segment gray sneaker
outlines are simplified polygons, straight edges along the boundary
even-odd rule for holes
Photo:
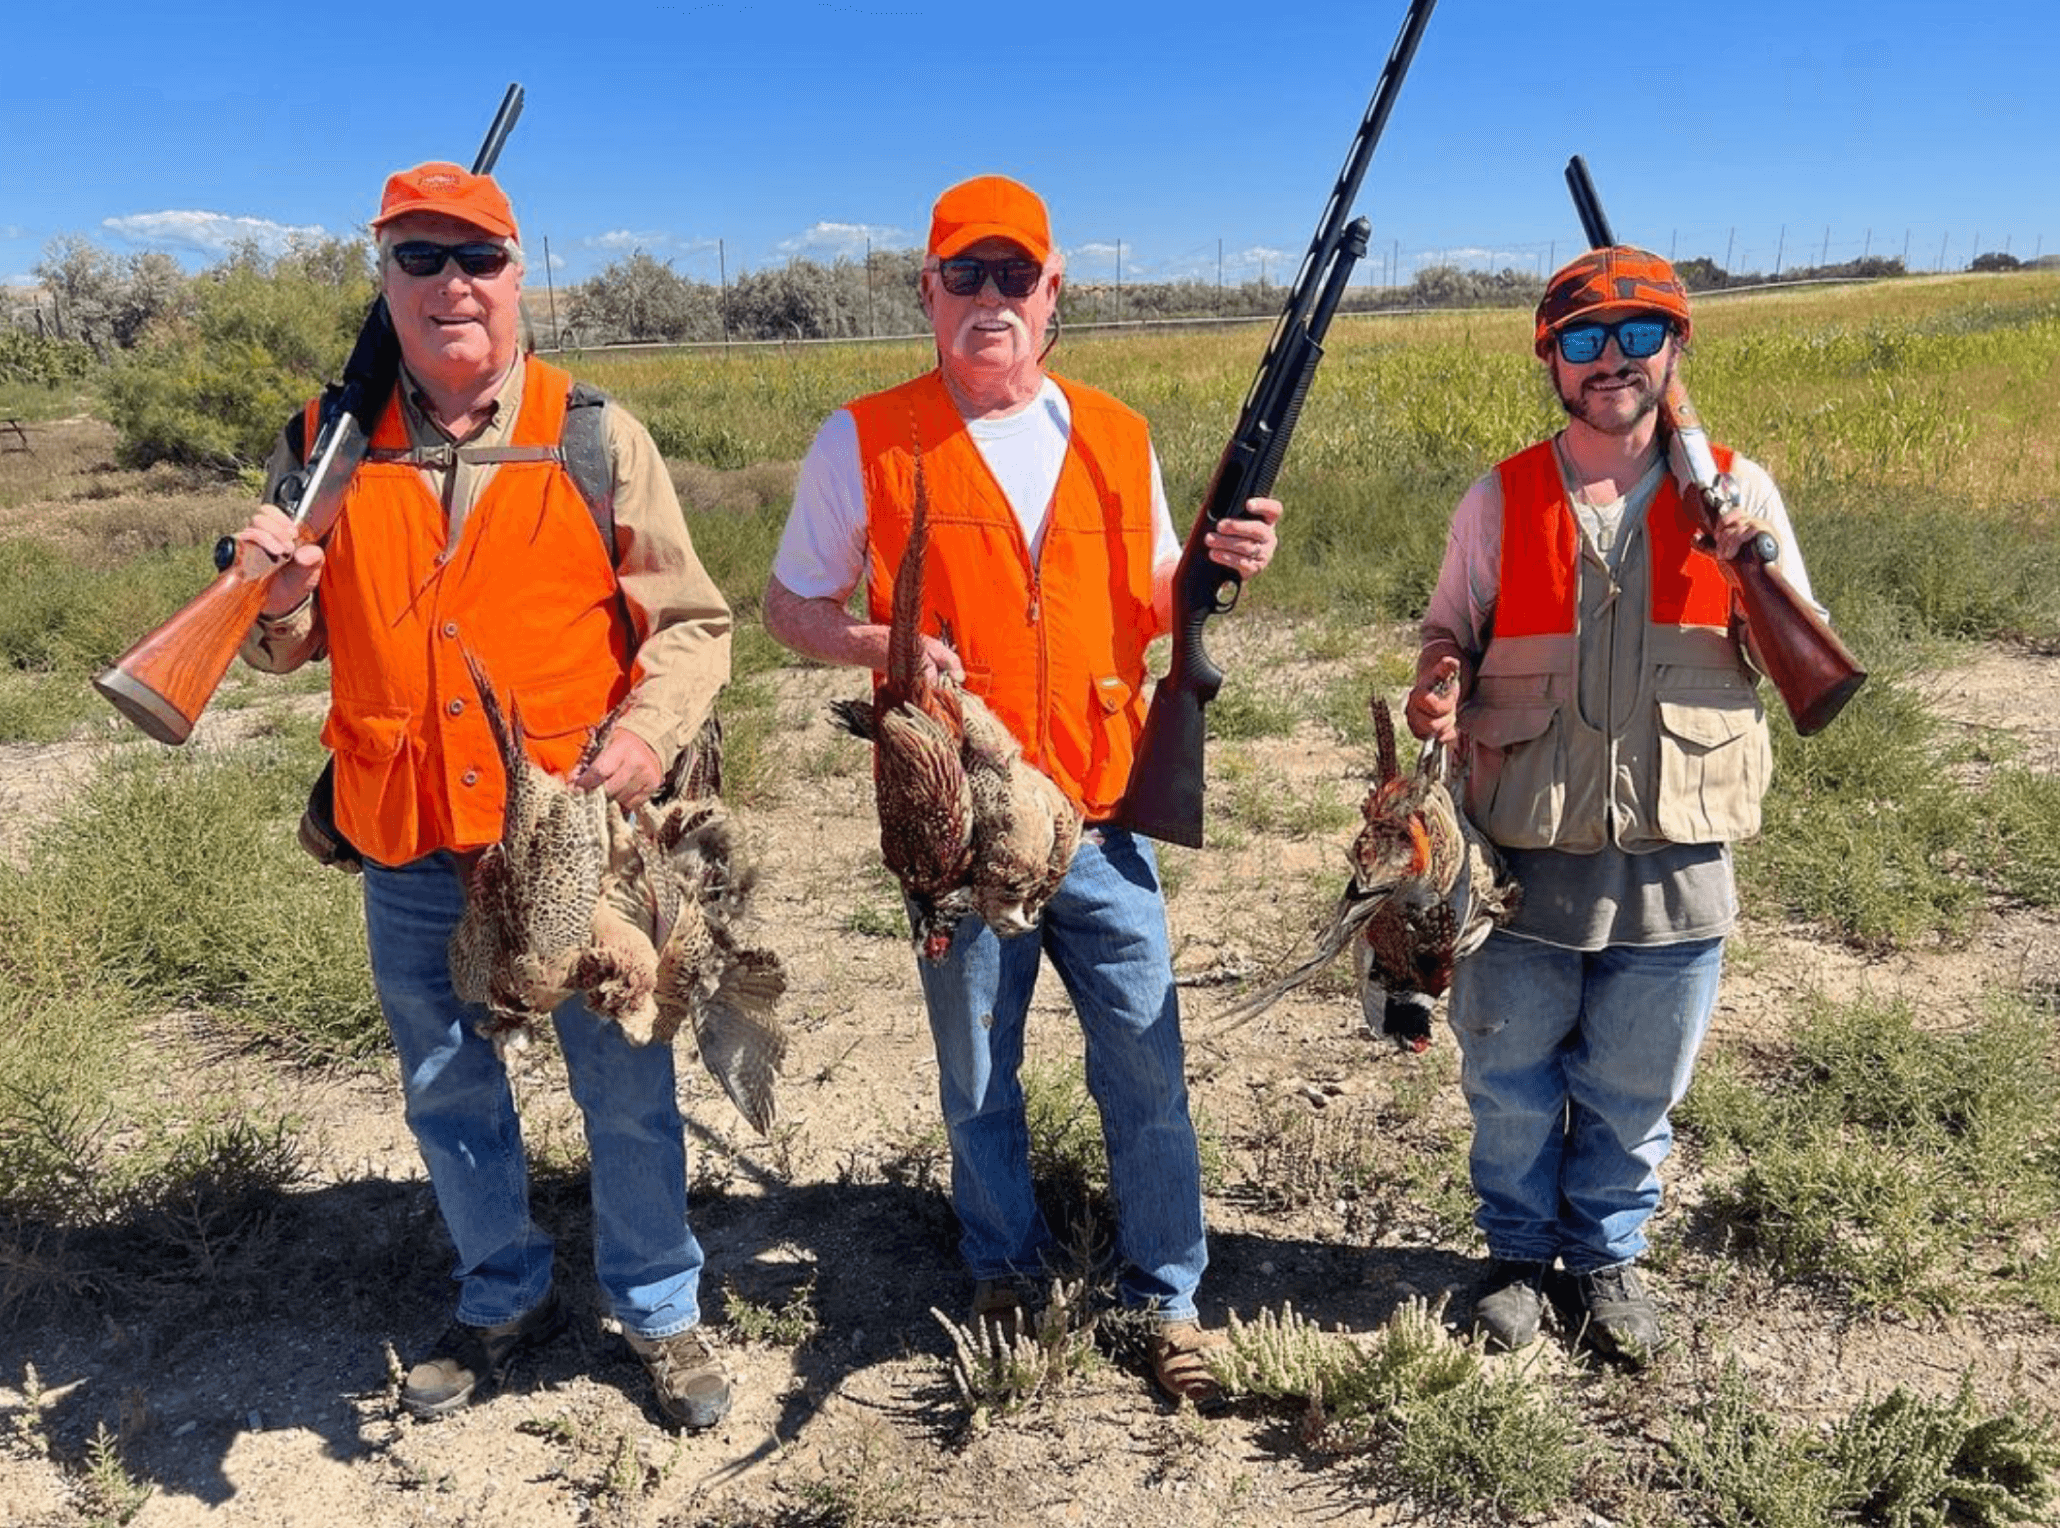
[[[669,1423],[694,1432],[714,1426],[726,1416],[732,1405],[731,1385],[719,1354],[699,1326],[662,1338],[650,1339],[626,1333],[627,1340],[652,1377],[658,1407]]]
[[[1473,1313],[1473,1330],[1485,1337],[1491,1350],[1514,1350],[1526,1346],[1537,1338],[1545,1303],[1543,1287],[1547,1269],[1546,1263],[1494,1258],[1476,1291]]]
[[[467,1406],[481,1387],[498,1381],[511,1361],[521,1353],[540,1347],[564,1329],[565,1315],[554,1287],[541,1304],[511,1321],[488,1327],[474,1327],[452,1320],[427,1357],[408,1371],[399,1396],[403,1407],[414,1416],[427,1419],[445,1416]]]
[[[1633,1266],[1629,1263],[1574,1276],[1573,1282],[1582,1322],[1581,1334],[1593,1349],[1637,1369],[1649,1363],[1662,1345],[1663,1335],[1657,1307],[1645,1290]]]

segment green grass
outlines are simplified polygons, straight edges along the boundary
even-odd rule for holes
[[[1920,1027],[1910,1006],[1864,1000],[1844,1005],[1821,1003],[1795,1033],[1792,1053],[1772,1077],[1751,1074],[1723,1055],[1712,1056],[1676,1119],[1711,1151],[1713,1186],[1702,1213],[1784,1279],[1821,1284],[1861,1309],[1907,1313],[2033,1303],[2055,1316],[2052,1269],[2042,1268],[2045,1228],[2060,1205],[2060,1078],[2048,1024],[2023,1002],[1997,997],[1977,1024],[1947,1033]]]

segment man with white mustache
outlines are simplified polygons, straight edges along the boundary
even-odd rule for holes
[[[1781,497],[1763,468],[1719,446],[1714,453],[1740,494],[1710,543],[1691,522],[1676,480],[1685,469],[1661,429],[1660,401],[1692,331],[1687,295],[1669,264],[1643,249],[1615,246],[1589,251],[1553,275],[1536,312],[1534,344],[1569,420],[1561,433],[1505,461],[1474,484],[1456,509],[1439,582],[1427,613],[1408,715],[1414,733],[1465,748],[1467,813],[1502,850],[1524,893],[1521,911],[1454,974],[1451,1011],[1475,1133],[1469,1162],[1490,1259],[1474,1299],[1473,1322],[1494,1347],[1517,1348],[1535,1339],[1549,1299],[1577,1339],[1630,1367],[1643,1366],[1662,1345],[1659,1311],[1635,1271],[1673,1137],[1668,1113],[1684,1094],[1717,997],[1723,943],[1737,915],[1729,844],[1757,832],[1772,756],[1746,633],[1720,563],[1763,532],[1779,541],[1779,570],[1806,599],[1810,588]]]
[[[1145,420],[1107,394],[1043,370],[1064,271],[1043,202],[1020,182],[989,174],[949,187],[934,206],[919,295],[935,336],[939,366],[908,383],[856,400],[825,423],[805,461],[763,608],[767,631],[804,656],[885,671],[892,582],[911,522],[915,462],[921,459],[930,503],[923,640],[930,663],[985,700],[1084,815],[1089,831],[1036,933],[1002,940],[972,916],[960,922],[942,964],[919,963],[938,1062],[962,1252],[974,1281],[974,1324],[1011,1333],[1057,1245],[1033,1198],[1023,1093],[1018,1079],[1028,1006],[1042,956],[1050,956],[1088,1034],[1086,1080],[1101,1112],[1117,1219],[1118,1299],[1154,1319],[1153,1378],[1170,1398],[1213,1410],[1223,1396],[1202,1355],[1220,1337],[1201,1328],[1194,1295],[1207,1260],[1198,1152],[1189,1110],[1163,897],[1151,844],[1107,821],[1123,795],[1144,715],[1145,645],[1170,625],[1172,576],[1180,555]],[[1257,498],[1206,537],[1212,559],[1249,579],[1271,560],[1280,504]],[[863,576],[869,609],[860,620],[844,604]]]

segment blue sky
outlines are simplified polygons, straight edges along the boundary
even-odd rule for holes
[[[0,122],[0,280],[23,279],[53,237],[80,233],[118,252],[162,246],[195,267],[216,258],[227,234],[360,228],[389,169],[431,158],[470,159],[507,82],[523,82],[528,106],[501,163],[539,283],[547,238],[554,281],[577,281],[639,245],[688,274],[715,279],[718,239],[729,271],[920,242],[936,191],[970,173],[1014,173],[1046,195],[1075,280],[1124,279],[1216,278],[1291,277],[1404,16],[1405,0],[1261,0],[1257,3],[845,3],[540,6],[504,0],[473,5],[17,8]],[[1924,270],[2004,246],[2021,258],[2060,251],[2060,137],[2051,105],[2060,7],[2036,0],[1957,8],[1911,0],[1751,0],[1610,7],[1511,0],[1441,0],[1356,205],[1376,228],[1365,278],[1438,261],[1544,269],[1581,240],[1560,177],[1569,153],[1584,154],[1621,238],[1750,270],[1885,252]]]

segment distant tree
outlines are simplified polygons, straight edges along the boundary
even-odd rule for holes
[[[2005,252],[1993,251],[1980,254],[1970,263],[1969,270],[1976,272],[1992,272],[2013,271],[2021,268],[2022,262],[2015,257]]]
[[[713,340],[723,337],[718,293],[713,286],[684,279],[667,263],[638,248],[626,259],[613,263],[571,291],[567,323],[589,342]]]
[[[141,251],[117,258],[78,235],[65,235],[52,242],[33,271],[53,299],[58,336],[85,342],[105,360],[118,350],[133,348],[153,322],[173,314],[187,298],[188,279],[171,255],[160,251]]]
[[[1673,267],[1677,276],[1689,291],[1701,291],[1721,289],[1729,283],[1730,276],[1710,258],[1697,256],[1688,260],[1674,262]]]

